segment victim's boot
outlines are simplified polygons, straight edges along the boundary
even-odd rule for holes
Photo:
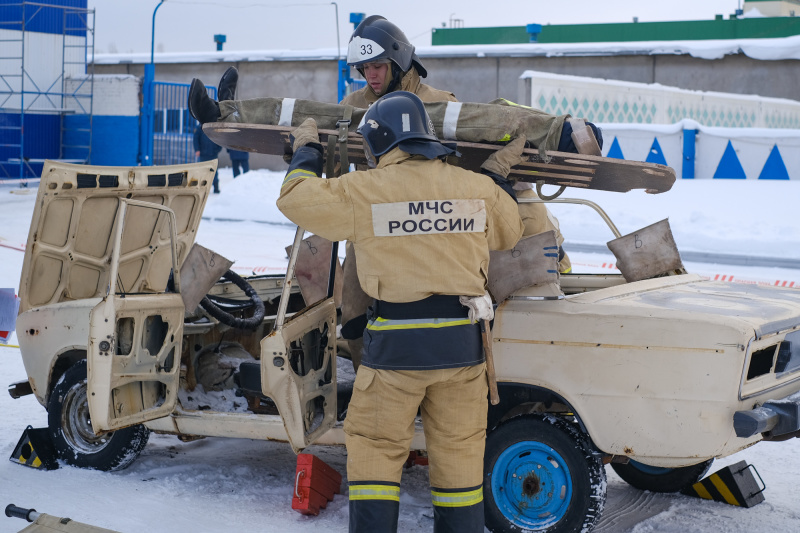
[[[225,72],[220,79],[218,87],[217,98],[218,101],[234,100],[238,79],[238,71],[236,67],[230,66]]]
[[[220,117],[219,104],[210,97],[209,97],[206,89],[201,80],[195,78],[192,81],[189,92],[188,103],[188,107],[191,115],[202,124],[210,122],[215,122]]]

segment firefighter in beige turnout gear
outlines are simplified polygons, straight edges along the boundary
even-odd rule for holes
[[[309,119],[294,131],[294,155],[277,203],[282,213],[302,227],[332,241],[347,239],[353,243],[358,259],[358,282],[373,301],[364,335],[365,345],[345,423],[350,505],[350,532],[397,532],[401,473],[413,437],[415,414],[421,412],[429,457],[435,531],[468,533],[484,531],[482,481],[487,409],[487,383],[480,331],[469,319],[469,308],[460,304],[459,297],[484,298],[490,250],[511,249],[524,232],[510,183],[492,171],[483,176],[448,164],[443,159],[454,151],[438,142],[421,100],[409,92],[394,92],[377,101],[367,112],[359,131],[364,137],[365,152],[377,168],[345,174],[340,178],[322,180],[322,153],[313,119]],[[493,155],[485,166],[501,170],[519,160],[525,139],[521,137]]]

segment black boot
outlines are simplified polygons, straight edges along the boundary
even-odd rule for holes
[[[206,89],[204,85],[200,80],[195,78],[192,81],[189,92],[188,103],[189,110],[191,115],[202,124],[210,122],[215,122],[221,116],[218,103],[209,97]]]
[[[217,97],[217,101],[234,100],[238,79],[238,71],[236,67],[230,66],[225,72],[219,81]]]

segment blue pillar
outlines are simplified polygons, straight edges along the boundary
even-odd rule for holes
[[[338,62],[339,73],[337,86],[338,90],[338,97],[337,102],[341,102],[344,98],[347,85],[348,82],[352,81],[352,78],[350,76],[350,69],[347,63],[347,59],[339,59]]]
[[[153,63],[145,64],[142,92],[143,94],[141,111],[140,140],[139,161],[142,166],[151,166],[153,163],[153,140],[154,118],[154,77],[155,67]]]
[[[696,144],[696,136],[699,130],[691,129],[683,129],[683,158],[682,179],[695,179]]]

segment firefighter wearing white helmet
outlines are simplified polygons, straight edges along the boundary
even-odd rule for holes
[[[414,420],[418,410],[422,415],[429,459],[435,532],[483,533],[483,462],[487,409],[487,381],[478,320],[488,318],[469,309],[480,309],[473,300],[485,301],[489,250],[511,249],[522,235],[523,227],[507,175],[509,168],[519,161],[525,138],[514,140],[483,163],[485,176],[448,164],[444,159],[454,151],[438,141],[420,98],[399,90],[380,99],[367,111],[360,129],[373,169],[348,173],[339,178],[322,180],[322,149],[313,119],[308,119],[293,132],[293,158],[276,205],[291,221],[327,239],[352,241],[358,258],[358,283],[373,300],[364,334],[364,349],[344,427],[347,449],[351,532],[397,532],[401,475],[414,432]]]
[[[346,96],[340,103],[360,108],[369,108],[379,97],[394,91],[407,91],[415,94],[424,102],[458,101],[452,92],[436,89],[421,82],[421,78],[427,76],[427,72],[404,33],[395,25],[380,15],[373,15],[364,19],[353,32],[348,47],[348,64],[358,70],[367,82],[367,86]],[[348,243],[346,247],[346,258],[344,264],[344,281],[341,312],[343,341],[356,369],[360,363],[362,348],[362,333],[365,320],[365,312],[371,300],[355,282],[357,265],[352,245]]]
[[[364,19],[354,31],[349,42],[347,59],[348,65],[355,67],[367,81],[367,86],[346,96],[340,103],[366,109],[381,96],[397,90],[407,91],[415,94],[424,102],[449,101],[457,101],[453,93],[436,89],[421,82],[421,78],[427,77],[427,72],[415,52],[415,48],[400,29],[382,16],[374,15]]]

